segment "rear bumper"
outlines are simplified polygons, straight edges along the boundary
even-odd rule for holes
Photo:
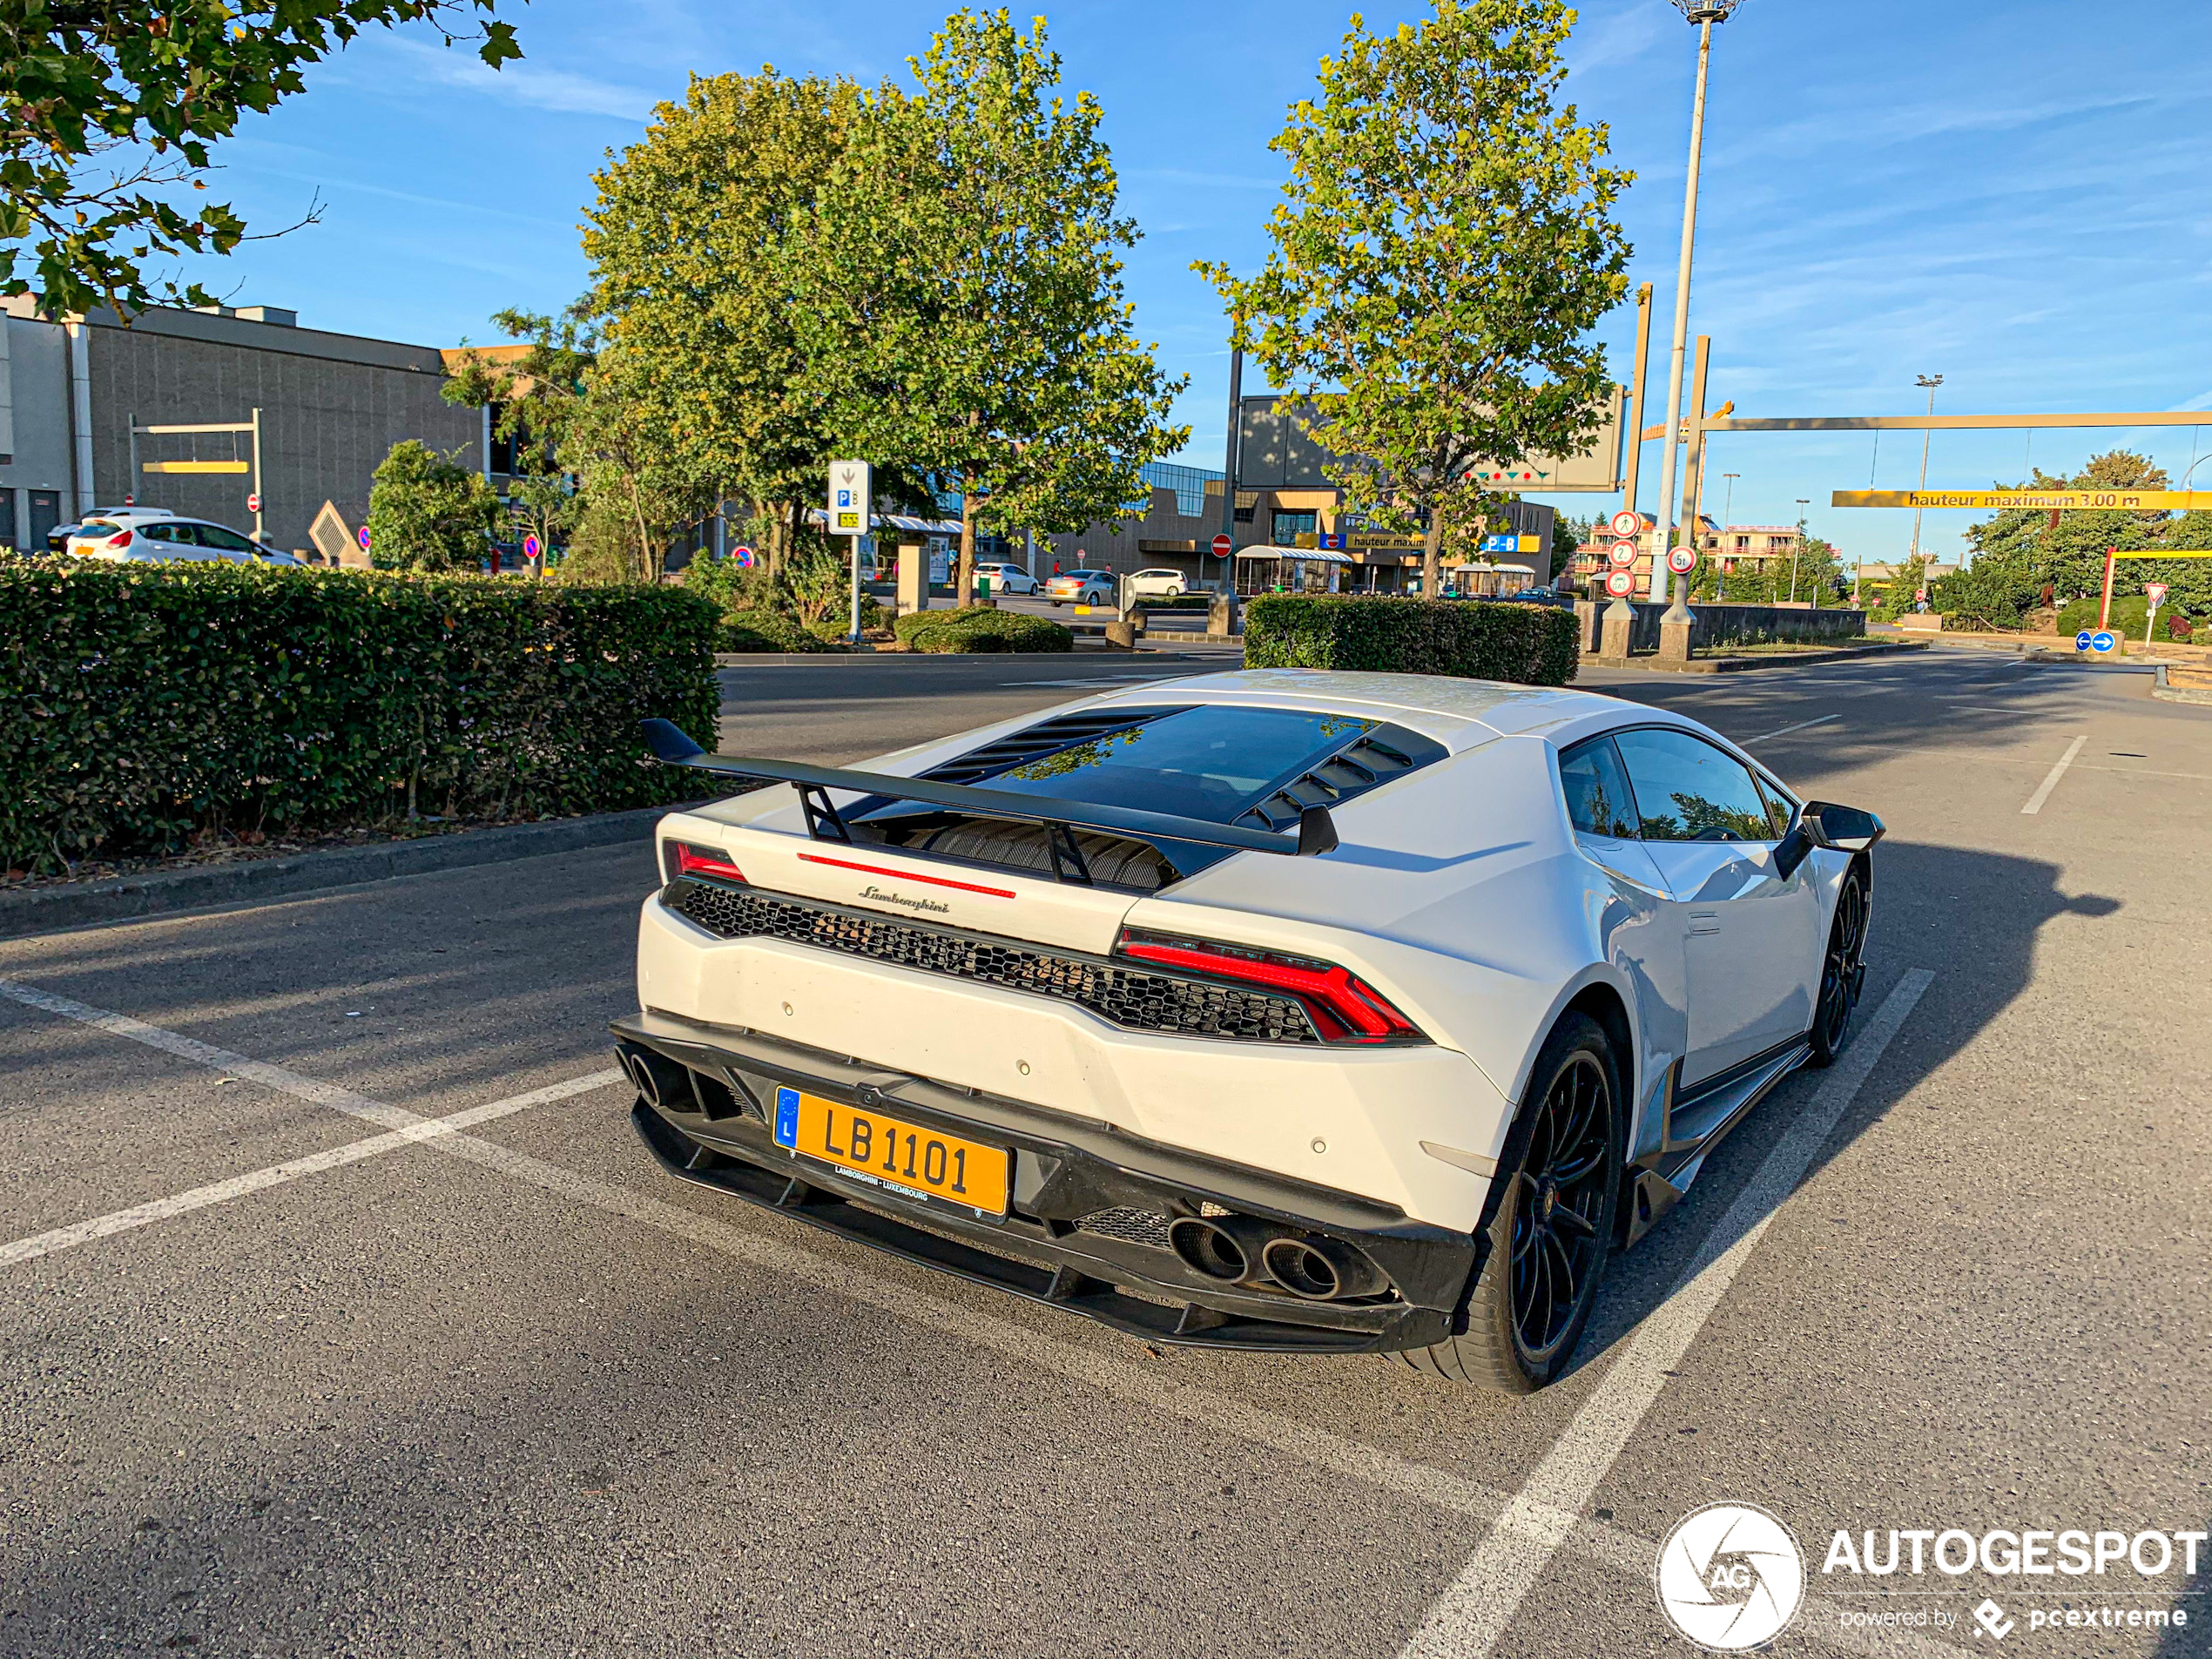
[[[668,1172],[915,1262],[1072,1312],[1147,1340],[1195,1345],[1299,1352],[1383,1352],[1429,1345],[1452,1332],[1480,1260],[1476,1238],[1410,1219],[1396,1207],[1143,1139],[1102,1123],[876,1068],[741,1030],[645,1012],[611,1023],[617,1039],[711,1081],[707,1086],[664,1091],[658,1107],[640,1098],[631,1114],[638,1134]],[[1013,1202],[1005,1221],[987,1220],[861,1182],[776,1144],[770,1123],[775,1088],[787,1085],[1014,1151]],[[1223,1213],[1355,1246],[1386,1277],[1381,1293],[1345,1300],[1308,1301],[1264,1284],[1227,1284],[1199,1273],[1163,1241],[1170,1219]]]

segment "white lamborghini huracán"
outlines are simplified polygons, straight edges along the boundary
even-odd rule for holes
[[[1686,718],[1585,692],[1428,678],[1278,670],[1233,672],[1123,690],[886,757],[859,771],[708,756],[668,723],[647,723],[659,759],[752,781],[747,792],[668,817],[658,831],[663,884],[641,911],[637,1013],[614,1023],[644,1142],[671,1172],[840,1235],[1161,1341],[1310,1352],[1385,1352],[1436,1376],[1518,1391],[1542,1386],[1568,1365],[1611,1250],[1633,1243],[1683,1194],[1714,1144],[1797,1066],[1827,1063],[1844,1040],[1860,990],[1878,820],[1861,810],[1802,800],[1751,758]]]

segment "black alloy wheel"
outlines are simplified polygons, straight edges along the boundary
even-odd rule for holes
[[[1865,975],[1864,958],[1869,909],[1865,881],[1856,867],[1845,874],[1838,895],[1823,965],[1812,1033],[1812,1064],[1824,1067],[1831,1064],[1844,1046]]]
[[[1510,1244],[1512,1322],[1520,1358],[1532,1372],[1544,1369],[1581,1325],[1606,1254],[1601,1235],[1609,1225],[1615,1116],[1609,1079],[1595,1055],[1585,1050],[1574,1053],[1554,1076],[1534,1122],[1527,1154],[1517,1178]]]

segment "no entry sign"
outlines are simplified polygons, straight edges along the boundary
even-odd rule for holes
[[[1212,538],[1211,548],[1215,556],[1220,557],[1228,557],[1232,549],[1231,538],[1226,534],[1217,534]]]

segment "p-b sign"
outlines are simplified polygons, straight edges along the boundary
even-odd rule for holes
[[[871,465],[864,461],[832,461],[829,470],[826,523],[830,535],[860,536],[869,533],[872,492]]]

